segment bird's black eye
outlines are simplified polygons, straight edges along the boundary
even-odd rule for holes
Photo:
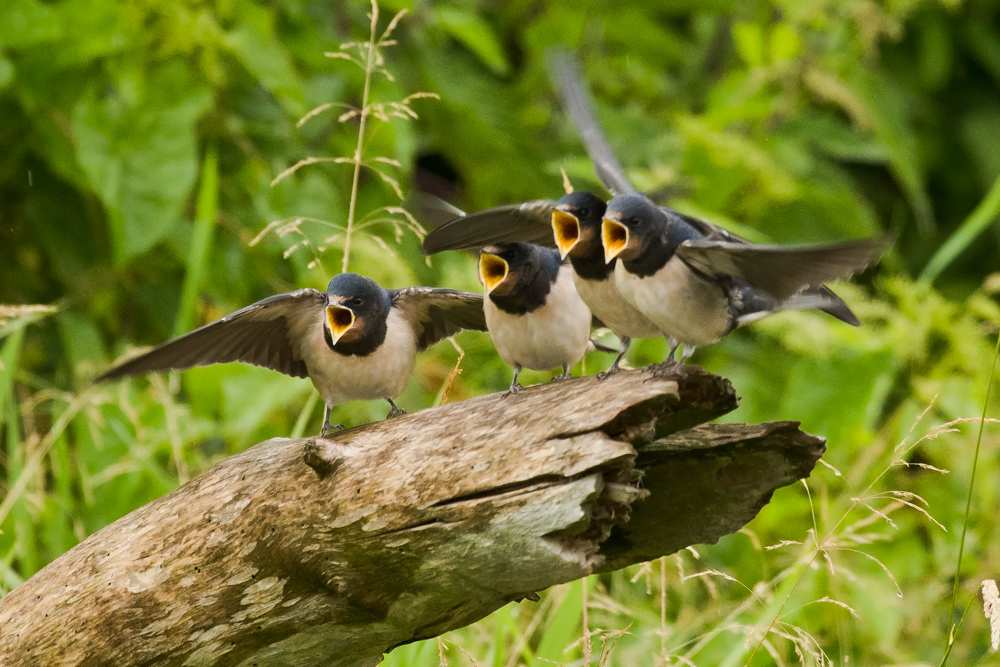
[[[351,302],[353,306],[361,306],[363,303],[363,299],[359,297],[355,297]]]
[[[579,211],[579,215],[580,217],[584,217],[588,216],[589,212],[587,208],[581,208]]]

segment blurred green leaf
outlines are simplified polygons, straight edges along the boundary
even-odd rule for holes
[[[771,31],[770,38],[770,57],[773,62],[781,62],[794,60],[799,57],[803,49],[802,39],[795,31],[792,27],[785,23],[777,23]]]
[[[241,1],[237,6],[237,27],[226,34],[224,41],[226,45],[237,58],[260,82],[263,86],[274,94],[295,118],[304,115],[307,110],[302,89],[302,85],[285,48],[275,34],[273,10],[264,5]]]
[[[10,60],[0,56],[0,90],[7,87],[13,79],[15,71],[13,65]]]
[[[764,38],[761,26],[753,23],[739,22],[733,26],[732,33],[734,45],[744,63],[750,67],[759,67],[765,64]]]
[[[301,405],[307,393],[314,390],[307,380],[286,376],[271,370],[243,364],[239,364],[222,380],[222,392],[223,418],[227,424],[229,433],[236,434],[246,434],[255,431],[278,408]]]
[[[15,0],[11,2],[0,3],[0,26],[3,26],[3,31],[0,35],[0,47],[14,49],[35,44],[53,41],[63,36],[63,27],[58,12],[50,6],[36,0]]]
[[[898,84],[867,68],[856,68],[853,73],[852,85],[854,90],[865,102],[873,121],[875,135],[884,147],[892,172],[906,195],[920,229],[924,235],[929,235],[935,227],[933,209],[925,188],[923,158],[918,149],[919,145],[908,117],[908,106],[905,94]]]
[[[433,8],[435,17],[444,30],[474,53],[481,62],[497,74],[504,75],[509,74],[510,66],[502,47],[491,26],[476,14],[470,11],[452,6],[438,5]]]
[[[149,96],[131,108],[112,92],[92,88],[74,107],[72,119],[80,163],[107,209],[116,263],[120,265],[148,250],[168,234],[171,226],[177,223],[197,172],[195,122],[212,101],[206,88],[193,86],[178,64],[161,69],[152,76],[148,84]]]

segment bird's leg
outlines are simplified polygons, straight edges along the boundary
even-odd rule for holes
[[[620,349],[616,358],[610,368],[605,371],[602,371],[596,374],[597,381],[601,381],[616,373],[620,370],[619,365],[621,361],[629,349],[631,342],[631,338],[623,335],[620,339]]]
[[[680,357],[679,364],[683,364],[692,356],[696,349],[696,346],[687,344],[685,344],[683,352]]]
[[[333,406],[327,401],[325,405],[323,425],[320,433],[320,437],[325,437],[328,432],[336,430],[343,430],[344,426],[341,424],[331,425],[329,421],[330,414]]]
[[[559,375],[553,377],[551,381],[558,381],[568,379],[572,377],[569,367],[566,363],[562,365],[563,372]]]
[[[522,369],[521,365],[515,362],[513,377],[511,384],[507,392],[504,392],[501,398],[505,398],[524,389],[524,387],[519,383],[517,381],[518,376]]]
[[[397,406],[390,397],[385,399],[390,403],[391,409],[386,418],[387,419],[407,414],[406,410]]]
[[[652,364],[647,368],[652,372],[655,377],[662,377],[668,375],[679,363],[675,358],[676,351],[679,345],[679,341],[671,337],[670,340],[670,348],[663,362]],[[685,350],[688,348],[685,345]]]

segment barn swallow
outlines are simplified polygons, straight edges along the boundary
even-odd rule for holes
[[[556,49],[548,54],[550,76],[559,94],[563,109],[577,130],[601,180],[614,197],[608,207],[611,219],[618,215],[612,205],[641,202],[651,216],[653,209],[669,221],[679,244],[688,239],[713,248],[703,248],[700,252],[719,258],[721,247],[731,248],[731,254],[760,258],[756,261],[743,260],[744,265],[752,264],[758,269],[746,280],[739,278],[740,271],[730,272],[733,292],[731,303],[736,320],[741,325],[777,310],[817,308],[853,326],[860,323],[847,304],[827,287],[792,282],[793,292],[785,284],[781,289],[773,285],[774,275],[790,270],[792,263],[801,271],[822,262],[851,261],[847,256],[852,248],[857,251],[854,268],[844,274],[853,273],[876,259],[884,244],[872,240],[849,242],[833,253],[835,246],[811,249],[816,251],[807,258],[790,247],[758,246],[718,226],[667,207],[658,207],[634,187],[611,148],[598,121],[578,63],[567,51]],[[666,363],[671,362],[678,343],[676,325],[667,326],[662,317],[652,317],[652,311],[635,307],[635,300],[625,298],[634,311],[639,310],[648,322],[662,331],[672,344]],[[552,219],[561,252],[565,243],[561,236],[572,242],[574,220],[562,218],[556,213]],[[606,266],[615,267],[613,284],[617,293],[623,296],[631,287],[621,288],[619,277],[626,273],[616,261],[625,257],[605,250]],[[683,286],[675,286],[683,295],[684,303],[690,305],[696,295],[683,293]],[[685,360],[694,350],[690,340],[684,350]],[[765,285],[772,286],[779,294],[761,292]],[[602,221],[601,240],[606,248],[604,230],[607,224]],[[601,303],[615,303],[614,299],[602,298]],[[585,295],[588,304],[599,299]],[[765,257],[778,257],[770,265]],[[602,317],[601,309],[595,309],[595,316]],[[764,279],[770,269],[771,282]],[[713,311],[707,310],[701,313],[707,317]],[[719,267],[707,274],[715,276]],[[560,234],[560,225],[568,231]]]
[[[492,243],[523,242],[556,247],[562,259],[570,261],[577,291],[596,319],[619,338],[620,346],[612,367],[598,374],[599,380],[617,371],[633,339],[666,336],[657,326],[621,297],[615,285],[614,263],[606,264],[601,240],[601,224],[607,202],[590,192],[574,191],[555,201],[546,199],[492,208],[468,214],[430,195],[420,193],[410,198],[409,209],[432,230],[423,242],[424,252],[430,255],[446,250],[473,249]],[[608,190],[615,195],[635,191],[595,119],[579,68],[574,59],[565,52],[555,51],[549,53],[549,72],[564,109],[583,138],[597,174]]]
[[[150,350],[103,373],[94,381],[101,382],[147,373],[238,361],[272,369],[296,377],[308,377],[326,403],[321,436],[342,425],[330,426],[329,417],[333,406],[347,401],[385,399],[391,406],[389,418],[406,412],[392,401],[403,392],[414,369],[416,353],[463,329],[486,331],[482,296],[457,290],[421,287],[386,290],[368,278],[352,273],[342,273],[332,278],[325,293],[311,288],[269,297]]]
[[[483,306],[488,331],[502,360],[514,369],[513,378],[507,394],[515,393],[524,387],[517,382],[522,367],[540,371],[562,366],[563,373],[557,379],[570,377],[569,369],[582,358],[588,347],[592,316],[586,305],[577,293],[569,266],[561,263],[558,253],[552,249],[525,243],[490,244],[481,250],[479,262],[479,274],[486,293]]]
[[[618,289],[626,300],[685,347],[681,361],[686,360],[697,346],[716,342],[733,330],[779,310],[818,308],[852,325],[859,323],[848,307],[822,283],[849,277],[877,260],[885,244],[873,238],[806,246],[756,245],[702,221],[657,206],[641,193],[618,195],[609,202],[602,224],[602,239],[607,263],[619,260],[615,270]],[[665,363],[672,364],[674,349]]]
[[[588,192],[577,191],[564,196],[557,201],[541,200],[492,208],[469,214],[431,195],[420,193],[411,196],[407,205],[416,218],[432,229],[423,242],[424,253],[431,254],[447,250],[471,250],[494,244],[521,242],[558,249],[559,255],[551,254],[555,261],[568,259],[577,292],[597,320],[612,331],[621,341],[617,356],[611,368],[598,374],[601,379],[616,371],[633,338],[646,338],[664,335],[657,326],[621,298],[614,285],[614,264],[606,264],[600,235],[602,220],[606,205],[602,199]]]

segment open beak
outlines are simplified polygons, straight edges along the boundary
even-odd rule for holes
[[[326,312],[327,321],[330,331],[332,342],[335,345],[344,334],[353,327],[355,320],[355,316],[352,310],[346,307],[331,304],[327,306]]]
[[[603,218],[602,223],[602,241],[604,249],[605,261],[609,263],[617,257],[628,246],[629,240],[629,229],[623,223],[607,218]]]
[[[480,256],[479,268],[481,280],[485,287],[487,296],[501,283],[506,279],[509,271],[509,267],[506,261],[495,255],[483,251]]]
[[[565,259],[580,240],[580,227],[578,218],[576,216],[558,209],[554,209],[552,215],[552,225],[557,246],[560,253],[561,259]]]

